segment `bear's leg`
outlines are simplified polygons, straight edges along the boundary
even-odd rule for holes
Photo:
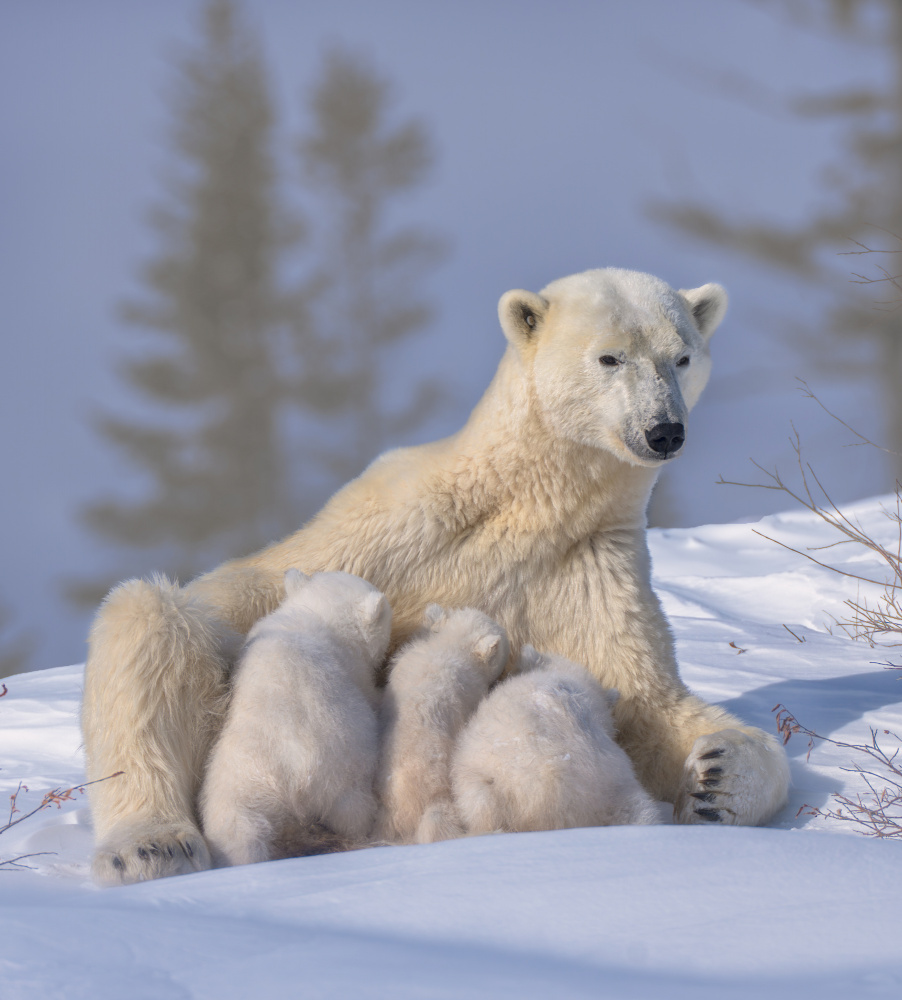
[[[642,783],[656,797],[674,803],[674,821],[681,823],[722,823],[732,825],[757,825],[765,822],[788,801],[789,767],[785,752],[776,737],[744,724],[723,710],[685,692],[675,697],[667,708],[626,701],[615,709],[621,742],[631,758]]]
[[[418,825],[416,833],[416,842],[422,844],[432,843],[462,837],[464,833],[460,818],[454,805],[450,800],[442,799],[433,802],[426,809]]]
[[[475,835],[494,833],[503,830],[516,830],[516,823],[501,806],[494,788],[494,778],[476,772],[470,767],[460,767],[455,773],[453,783],[454,800],[458,814],[467,833]]]
[[[228,722],[209,758],[199,796],[199,812],[202,830],[215,867],[249,864],[269,860],[276,856],[273,846],[277,832],[293,818],[287,805],[279,794],[275,772],[279,764],[268,755],[265,741],[258,742],[241,727],[235,729]],[[239,698],[232,701],[232,714],[240,703]]]
[[[224,797],[207,798],[203,814],[204,832],[208,842],[213,863],[217,867],[251,864],[271,860],[280,854],[274,846],[277,837],[276,832],[287,828],[293,819],[291,812],[285,805],[274,800],[263,802],[248,789],[246,794],[236,788]]]
[[[322,817],[322,822],[331,830],[354,843],[360,843],[372,832],[376,818],[377,804],[374,794],[366,788],[352,787],[341,793]]]
[[[93,869],[97,881],[107,884],[121,884],[208,868],[211,860],[197,824],[195,798],[210,745],[226,706],[228,671],[240,637],[216,616],[208,603],[192,597],[161,576],[151,582],[132,580],[115,587],[101,607],[91,631],[82,719],[89,781],[120,773],[91,787],[90,795],[97,847]]]

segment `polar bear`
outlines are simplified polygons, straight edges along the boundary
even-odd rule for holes
[[[381,749],[375,789],[381,802],[377,836],[386,841],[427,843],[459,836],[462,832],[451,801],[450,766],[456,737],[509,660],[509,644],[504,630],[483,613],[471,608],[446,610],[433,603],[426,608],[422,631],[396,655],[392,663],[380,710]]]
[[[523,648],[519,673],[502,682],[481,704],[459,737],[452,764],[453,800],[466,831],[471,834],[562,829],[572,827],[659,823],[656,803],[639,784],[627,755],[614,741],[614,726],[610,711],[620,694],[603,688],[583,667],[556,655],[543,656],[528,645]]]
[[[675,820],[684,823],[759,824],[787,800],[788,764],[777,739],[692,695],[679,678],[671,633],[651,585],[645,511],[657,475],[685,446],[687,418],[710,376],[710,339],[725,313],[726,293],[715,283],[679,292],[651,274],[600,268],[554,281],[538,293],[514,289],[500,298],[499,319],[508,344],[495,377],[460,432],[438,442],[387,452],[338,493],[299,532],[256,554],[226,563],[180,589],[158,581],[129,580],[111,591],[95,618],[90,637],[82,718],[88,780],[124,770],[122,777],[90,788],[97,849],[93,868],[100,881],[128,881],[201,869],[209,863],[195,816],[198,783],[220,711],[234,633],[243,634],[281,602],[285,570],[341,570],[360,575],[386,594],[394,612],[392,648],[402,645],[418,627],[427,604],[478,608],[505,628],[515,656],[526,642],[584,665],[604,685],[622,694],[613,710],[618,738],[645,789],[656,799],[675,803]]]
[[[343,572],[315,573],[311,578],[294,568],[285,574],[285,599],[276,610],[253,625],[234,675],[232,697],[226,722],[211,755],[200,795],[201,825],[215,865],[251,864],[281,856],[277,843],[296,842],[295,853],[305,853],[304,835],[320,825],[350,843],[361,843],[371,830],[376,811],[373,783],[378,753],[376,672],[385,656],[391,634],[391,610],[383,594],[360,578]]]

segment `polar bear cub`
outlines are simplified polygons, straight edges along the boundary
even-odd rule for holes
[[[423,628],[393,661],[380,711],[382,749],[376,787],[381,802],[378,835],[387,841],[429,843],[463,834],[451,800],[450,766],[456,737],[507,664],[510,646],[504,629],[484,614],[472,608],[446,610],[432,603],[425,609]]]
[[[358,843],[370,832],[377,809],[372,787],[378,752],[376,669],[381,665],[389,643],[392,615],[386,596],[361,578],[342,572],[317,573],[309,577],[297,570],[287,570],[284,603],[251,629],[233,678],[233,695],[226,723],[210,757],[200,800],[203,827],[215,864],[247,864],[285,855],[278,844],[295,843],[295,853],[304,853],[304,831],[318,828]]]
[[[523,647],[516,675],[503,682],[484,700],[460,737],[452,765],[453,797],[467,833],[478,834],[499,831],[534,831],[586,826],[657,823],[661,821],[654,801],[639,784],[627,755],[613,740],[614,726],[609,707],[618,699],[617,691],[607,691],[582,667],[557,655],[542,655],[529,645]]]

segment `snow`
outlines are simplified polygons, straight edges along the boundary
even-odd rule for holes
[[[251,995],[358,998],[741,998],[780,993],[821,998],[899,996],[902,989],[902,842],[861,837],[850,825],[798,812],[803,804],[828,808],[832,791],[862,791],[850,751],[818,743],[807,760],[808,738],[796,734],[788,745],[794,779],[790,802],[767,828],[623,827],[472,838],[428,846],[383,848],[210,872],[103,891],[89,883],[91,829],[83,798],[39,813],[0,836],[0,859],[38,851],[30,870],[0,870],[0,997],[7,998],[244,998]],[[767,540],[756,531],[803,550],[837,541],[830,528],[805,511],[766,517],[762,522],[651,532],[655,582],[676,634],[683,676],[694,691],[764,728],[774,728],[773,707],[780,703],[820,734],[856,744],[868,741],[870,727],[902,733],[902,671],[882,666],[894,653],[851,638],[835,623],[848,615],[847,598],[877,598],[881,588],[839,576]],[[83,668],[65,667],[6,679],[10,691],[0,702],[0,791],[9,796],[24,781],[18,804],[24,813],[48,791],[84,780],[78,718]],[[879,558],[859,547],[847,545],[816,553],[860,575],[883,578]],[[894,546],[897,537],[880,498],[855,505],[850,511],[873,536]]]

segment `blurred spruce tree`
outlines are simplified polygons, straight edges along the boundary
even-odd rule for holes
[[[156,405],[160,415],[153,424],[106,413],[95,420],[100,433],[146,474],[151,483],[148,497],[132,502],[104,498],[81,511],[84,523],[99,537],[118,546],[152,549],[164,555],[168,570],[184,580],[226,553],[248,553],[286,530],[290,509],[278,432],[278,417],[283,395],[273,355],[277,329],[284,318],[286,300],[277,286],[277,256],[297,235],[281,222],[271,145],[272,111],[259,48],[229,0],[214,0],[205,8],[203,41],[196,50],[183,53],[177,64],[177,85],[173,90],[171,142],[178,158],[168,184],[167,198],[153,209],[150,220],[160,249],[142,270],[144,296],[123,306],[123,320],[154,335],[154,352],[144,349],[121,365],[123,377],[141,398]],[[70,588],[73,597],[93,603],[106,585],[85,584]]]
[[[151,490],[139,500],[102,499],[82,509],[82,521],[100,538],[120,549],[145,550],[143,563],[130,571],[159,568],[184,581],[226,558],[249,553],[297,528],[309,510],[304,474],[314,479],[327,466],[328,490],[359,471],[380,450],[425,417],[441,396],[436,385],[425,385],[405,409],[387,414],[379,372],[382,351],[428,324],[432,312],[416,290],[422,274],[440,255],[440,242],[414,228],[386,232],[387,206],[423,179],[432,161],[426,133],[419,123],[390,125],[388,85],[368,66],[343,50],[331,53],[310,100],[310,132],[300,142],[304,188],[316,226],[313,234],[287,213],[277,184],[273,146],[273,113],[259,46],[229,0],[212,0],[205,7],[202,42],[180,58],[172,112],[172,147],[177,157],[165,200],[150,215],[159,250],[142,271],[143,297],[124,306],[123,319],[152,339],[154,351],[138,350],[121,366],[124,380],[156,415],[141,419],[106,413],[96,419],[99,432],[147,475]],[[292,412],[329,418],[330,447],[315,448],[310,433],[301,452],[285,431]],[[118,577],[118,571],[103,580],[68,583],[66,595],[78,605],[94,605]],[[285,276],[302,250],[307,272],[290,287]],[[306,467],[294,472],[295,457]]]
[[[855,87],[833,92],[808,92],[789,99],[789,109],[802,119],[836,119],[846,122],[842,156],[824,174],[824,206],[801,225],[786,228],[777,221],[744,218],[701,202],[656,203],[649,208],[654,217],[706,243],[756,259],[822,288],[832,299],[826,316],[811,330],[795,331],[804,350],[827,372],[868,379],[877,387],[887,443],[894,455],[894,475],[899,476],[902,451],[902,330],[897,306],[902,294],[891,286],[898,274],[890,256],[876,256],[870,274],[855,275],[868,265],[859,257],[841,255],[848,252],[899,254],[902,250],[902,2],[898,0],[757,0],[760,4],[811,30],[826,31],[851,45],[867,46],[887,65],[887,85]],[[873,295],[857,294],[848,283],[858,278],[862,284],[886,283],[890,302],[876,303]],[[831,348],[824,343],[824,334],[833,335]],[[755,93],[754,82],[742,90]]]
[[[391,204],[423,181],[434,159],[426,129],[417,120],[394,124],[389,118],[391,99],[389,84],[356,54],[338,49],[328,53],[321,76],[310,96],[311,126],[298,144],[304,185],[321,209],[322,237],[317,246],[315,322],[316,348],[301,394],[325,410],[342,433],[341,447],[320,454],[339,483],[359,473],[378,453],[426,419],[443,400],[443,389],[436,381],[422,380],[401,407],[390,411],[381,393],[384,382],[379,366],[391,347],[425,328],[434,314],[421,292],[423,276],[444,256],[444,242],[423,229],[410,226],[390,229],[386,222]]]

